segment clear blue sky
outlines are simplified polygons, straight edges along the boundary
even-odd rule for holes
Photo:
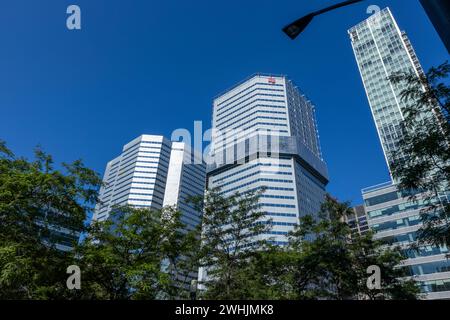
[[[343,200],[361,202],[360,189],[389,180],[385,163],[346,30],[367,17],[366,9],[369,5],[390,6],[401,28],[407,31],[425,69],[448,60],[448,54],[417,0],[398,0],[368,1],[327,14],[319,18],[294,42],[279,31],[287,23],[312,10],[337,2],[337,0],[191,0],[16,0],[0,2],[1,45],[0,50],[0,135],[18,155],[30,156],[34,146],[40,144],[60,162],[82,158],[86,164],[103,174],[106,162],[119,154],[123,145],[142,133],[170,135],[175,128],[193,129],[193,120],[202,120],[209,129],[213,97],[254,72],[285,74],[295,81],[316,105],[322,150],[329,169],[331,180],[328,190]],[[70,31],[65,28],[66,9],[69,4],[78,4],[82,11],[82,31]]]

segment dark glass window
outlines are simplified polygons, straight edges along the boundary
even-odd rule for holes
[[[396,191],[394,192],[392,192],[384,194],[370,198],[366,199],[365,202],[367,206],[373,206],[378,204],[383,203],[394,200],[398,199],[398,195]]]

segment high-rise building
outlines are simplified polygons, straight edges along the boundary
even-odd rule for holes
[[[301,216],[307,214],[317,214],[324,199],[328,177],[326,165],[322,158],[317,129],[314,106],[298,88],[286,76],[277,76],[257,74],[238,84],[216,98],[213,104],[213,127],[215,131],[212,138],[211,149],[211,161],[208,166],[207,173],[208,188],[220,188],[222,195],[227,195],[266,188],[260,199],[261,210],[265,212],[264,222],[272,219],[272,229],[266,234],[256,236],[282,246],[287,243],[287,233],[295,228]]]
[[[421,3],[439,35],[447,49],[450,54],[450,2],[447,0],[420,0]]]
[[[414,72],[419,77],[423,72],[417,57],[405,33],[400,30],[390,10],[386,8],[370,17],[349,30],[352,45],[381,143],[387,163],[391,153],[399,150],[398,141],[401,136],[400,124],[404,117],[403,109],[407,106],[401,98],[401,92],[405,89],[403,85],[393,85],[387,78],[395,72]],[[404,194],[392,181],[383,184],[363,189],[362,192],[369,228],[375,232],[374,238],[384,241],[388,245],[401,246],[407,259],[403,261],[400,267],[406,268],[409,275],[419,282],[421,289],[427,299],[435,299],[450,298],[450,263],[446,258],[448,248],[429,245],[421,245],[415,250],[413,245],[417,244],[417,234],[422,225],[420,214],[427,204],[424,194],[416,193],[416,200],[412,200],[411,194]],[[441,202],[448,201],[448,194],[441,198],[431,200]]]
[[[99,202],[96,207],[92,221],[103,221],[109,218],[111,210],[114,206],[128,205],[138,208],[160,209],[167,206],[177,207],[181,213],[180,221],[185,225],[185,232],[194,229],[201,221],[202,215],[188,199],[192,197],[204,195],[206,179],[206,165],[203,161],[201,154],[190,149],[188,145],[183,142],[172,142],[163,136],[149,135],[142,135],[124,146],[121,155],[112,160],[107,164],[103,180],[104,184],[101,188],[99,195]],[[198,278],[198,270],[193,270],[181,276],[174,275],[179,284],[189,288],[191,280]]]
[[[388,77],[397,72],[414,72],[419,76],[423,71],[417,57],[405,32],[400,30],[389,8],[386,8],[348,30],[350,36],[353,49],[377,130],[388,166],[390,153],[398,150],[398,141],[401,136],[401,129],[400,124],[404,117],[404,110],[407,106],[405,101],[401,100],[401,93],[404,88],[404,84],[393,85]]]
[[[142,135],[125,145],[121,155],[112,160],[107,164],[103,180],[104,184],[100,191],[99,202],[94,213],[93,220],[103,221],[108,219],[111,208],[118,205],[128,205],[136,207],[159,209],[165,206],[175,206],[179,208],[182,214],[181,221],[185,224],[187,229],[191,229],[199,224],[201,220],[201,213],[195,210],[194,206],[186,200],[191,196],[202,196],[204,192],[206,179],[206,166],[199,155],[195,152],[191,152],[190,147],[182,142],[172,142],[162,136]]]

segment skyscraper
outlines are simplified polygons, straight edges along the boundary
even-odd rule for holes
[[[401,100],[401,93],[404,88],[402,84],[394,86],[387,78],[395,72],[413,72],[418,76],[423,74],[419,61],[406,34],[400,30],[390,10],[386,8],[370,17],[349,30],[352,45],[369,103],[386,159],[388,160],[391,152],[399,151],[398,142],[401,132],[400,124],[404,117],[404,108],[408,106]],[[362,193],[369,226],[375,233],[374,237],[390,245],[401,247],[406,258],[399,267],[405,268],[409,276],[418,281],[421,289],[427,299],[437,299],[450,298],[450,261],[445,258],[449,248],[430,245],[421,245],[416,250],[411,247],[417,242],[418,231],[422,225],[420,215],[427,203],[424,195],[418,192],[415,195],[417,200],[411,200],[411,195],[399,190],[394,181],[363,189]],[[443,195],[443,199],[432,199],[433,202],[440,201],[448,201],[448,195]]]
[[[400,30],[389,8],[385,8],[352,28],[348,31],[350,36],[353,49],[377,130],[388,166],[388,159],[391,152],[398,150],[398,141],[401,135],[400,123],[404,118],[404,110],[407,105],[401,98],[401,93],[404,88],[404,85],[393,85],[388,77],[397,72],[414,72],[419,76],[423,71],[417,57],[405,32]]]
[[[100,189],[100,200],[94,213],[93,220],[103,221],[108,218],[112,207],[116,205],[130,205],[136,207],[159,209],[165,206],[177,206],[182,214],[181,219],[188,229],[195,227],[201,220],[201,213],[196,211],[192,204],[185,201],[190,196],[203,195],[205,187],[206,166],[195,152],[191,152],[189,146],[181,142],[172,142],[162,136],[142,135],[125,145],[121,155],[112,160],[107,164],[103,180],[105,185]]]
[[[402,262],[401,267],[405,268],[408,275],[417,281],[426,299],[450,299],[450,260],[446,257],[449,253],[448,248],[432,245],[422,245],[415,249],[410,245],[417,244],[418,231],[422,225],[422,221],[420,217],[421,211],[428,204],[423,194],[417,193],[417,201],[411,201],[410,196],[400,190],[391,182],[382,184],[363,189],[362,193],[367,213],[369,226],[374,232],[374,238],[382,241],[389,245],[398,246],[402,249],[404,256],[408,258]],[[434,203],[440,199],[433,199]]]
[[[267,234],[255,236],[267,239],[273,243],[283,245],[287,243],[287,233],[294,229],[302,215],[318,213],[325,194],[325,187],[328,182],[327,168],[320,150],[314,106],[298,88],[286,76],[277,76],[257,74],[238,84],[216,98],[213,104],[213,127],[215,131],[212,138],[212,160],[207,169],[208,188],[219,188],[224,196],[237,192],[241,193],[266,187],[260,199],[261,210],[265,212],[265,221],[272,219],[272,230]]]

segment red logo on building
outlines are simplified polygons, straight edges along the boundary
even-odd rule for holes
[[[271,77],[269,78],[268,79],[268,83],[273,84],[277,83],[276,82],[275,78]]]

